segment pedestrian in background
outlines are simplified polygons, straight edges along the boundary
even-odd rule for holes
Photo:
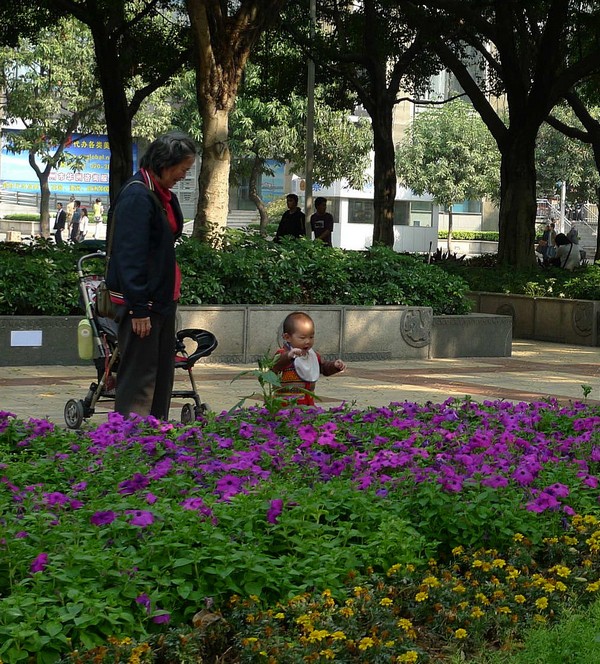
[[[322,241],[327,246],[332,246],[332,236],[334,225],[334,220],[332,215],[326,211],[327,203],[327,199],[323,197],[317,197],[315,201],[315,208],[316,212],[311,216],[310,221],[311,229],[314,235],[314,239]]]
[[[57,208],[53,230],[55,230],[55,241],[57,245],[63,245],[62,232],[65,227],[67,217],[66,212],[63,208],[62,203],[58,202],[57,204]]]

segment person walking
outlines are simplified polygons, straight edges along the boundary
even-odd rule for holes
[[[110,223],[108,245],[111,249],[106,280],[113,302],[118,305],[118,346],[120,355],[116,389],[115,410],[126,417],[133,413],[142,416],[151,415],[160,419],[168,419],[174,376],[175,330],[176,305],[179,298],[181,278],[175,255],[175,241],[182,235],[183,215],[177,198],[170,189],[184,178],[196,160],[196,148],[191,138],[181,132],[171,132],[156,139],[141,158],[139,171],[124,185],[117,197]]]
[[[73,242],[79,242],[79,231],[81,215],[81,202],[78,200],[74,200],[74,211],[71,219],[70,230],[70,240]]]
[[[53,229],[55,232],[55,241],[57,245],[63,245],[62,232],[65,228],[66,222],[66,212],[63,208],[62,203],[58,202],[57,207]]]

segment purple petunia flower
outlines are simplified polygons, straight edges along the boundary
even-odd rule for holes
[[[40,572],[44,570],[48,563],[48,553],[40,553],[33,561],[30,566],[31,573]]]
[[[278,522],[278,518],[281,514],[283,509],[283,499],[273,499],[270,503],[270,507],[267,513],[267,521],[272,524],[276,524]]]
[[[124,481],[119,484],[119,493],[126,495],[130,495],[146,488],[150,481],[148,478],[140,473],[135,473],[131,479]]]
[[[131,518],[129,522],[132,525],[142,527],[146,527],[150,525],[154,522],[154,517],[152,513],[148,511],[142,510],[127,510],[125,514],[131,515]]]
[[[155,616],[152,618],[152,622],[156,623],[157,624],[165,624],[169,622],[170,620],[170,614],[167,612],[165,612]]]
[[[143,593],[136,597],[135,602],[143,606],[148,614],[151,612],[151,600],[149,596],[145,593]]]
[[[108,510],[110,511],[98,511],[90,517],[90,522],[94,525],[99,526],[103,525],[107,525],[111,523],[115,520],[116,516],[115,512]]]

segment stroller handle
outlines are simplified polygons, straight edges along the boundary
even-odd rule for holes
[[[106,258],[106,251],[99,251],[89,254],[84,255],[79,258],[77,264],[77,268],[78,274],[81,278],[83,275],[83,266],[85,262],[89,260],[102,258]]]

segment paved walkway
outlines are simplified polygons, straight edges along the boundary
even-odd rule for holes
[[[583,399],[583,385],[592,386],[587,402],[600,405],[600,348],[576,347],[558,344],[517,340],[513,342],[512,358],[471,358],[397,361],[389,362],[350,362],[346,373],[319,380],[317,392],[322,398],[321,405],[327,408],[345,401],[362,408],[387,405],[393,401],[440,402],[451,396],[462,397],[469,395],[477,401],[501,399],[516,401],[529,401],[551,396],[563,401]],[[0,367],[0,410],[13,412],[21,419],[45,417],[59,424],[64,424],[63,411],[66,400],[83,398],[96,373],[91,362],[89,366]],[[193,369],[201,397],[215,411],[231,409],[243,397],[257,390],[256,378],[247,377],[231,382],[241,371],[257,368],[253,365],[199,364]],[[113,405],[111,400],[99,403],[92,422],[102,422]],[[186,400],[175,399],[170,417],[177,419]],[[177,372],[177,387],[187,390],[189,383],[184,372]],[[259,402],[255,397],[245,402],[252,405]]]

